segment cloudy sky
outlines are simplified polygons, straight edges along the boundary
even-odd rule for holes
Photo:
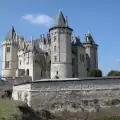
[[[98,51],[99,55],[99,67],[103,72],[105,76],[110,69],[120,70],[120,52],[119,54],[120,48],[120,1],[118,0],[0,0],[0,40],[2,41],[5,37],[11,26],[14,26],[17,33],[23,36],[27,39],[30,39],[30,36],[33,36],[34,38],[39,37],[41,33],[42,34],[47,33],[49,28],[54,24],[56,17],[57,14],[59,10],[62,10],[64,15],[69,17],[68,18],[69,22],[69,26],[73,28],[73,35],[81,36],[80,37],[82,42],[84,40],[84,36],[87,31],[89,30],[92,34],[96,43],[100,46]]]

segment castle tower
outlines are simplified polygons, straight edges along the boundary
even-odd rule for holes
[[[94,40],[91,34],[88,32],[89,33],[85,34],[85,40],[83,44],[84,48],[85,47],[86,52],[87,56],[86,54],[87,62],[87,70],[88,72],[93,69],[98,69],[98,53],[97,48],[98,50],[98,46],[94,41]]]
[[[56,21],[56,25],[49,29],[49,30],[51,38],[51,78],[55,78],[56,74],[59,78],[68,78],[72,77],[72,57],[71,53],[72,55],[71,48],[71,39],[72,31],[73,31],[68,25],[68,23],[67,19],[65,19],[61,11],[59,11]]]
[[[2,41],[2,77],[15,77],[17,66],[18,68],[18,61],[17,57],[18,59],[17,54],[18,49],[17,34],[16,34],[14,29],[12,26],[5,39],[5,40]]]

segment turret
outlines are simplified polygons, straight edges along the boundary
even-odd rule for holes
[[[72,54],[71,49],[71,39],[72,31],[73,31],[68,25],[68,20],[64,18],[64,17],[61,11],[59,11],[56,21],[55,25],[51,28],[49,30],[51,38],[51,78],[54,78],[56,76],[59,78],[68,78],[72,77],[72,57],[71,52]]]
[[[11,27],[11,28],[8,33],[6,37],[2,42],[2,77],[14,77],[16,73],[16,70],[18,66],[18,61],[17,57],[18,45],[17,34],[15,32],[14,27]]]
[[[91,34],[88,32],[89,33],[85,34],[85,40],[83,44],[83,45],[85,48],[86,52],[87,66],[87,70],[88,72],[93,69],[98,69],[98,50],[97,52],[98,46],[95,42]]]

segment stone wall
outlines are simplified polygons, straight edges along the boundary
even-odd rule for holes
[[[118,106],[120,105],[120,79],[119,77],[117,78],[110,78],[86,79],[82,79],[56,80],[43,80],[30,83],[26,84],[17,85],[13,87],[13,99],[18,100],[18,94],[22,94],[22,98],[20,100],[24,101],[25,95],[26,93],[27,95],[27,97],[26,98],[28,102],[28,104],[34,108],[39,109],[46,109],[55,112],[59,110],[59,111],[66,110],[66,109],[70,111],[83,111],[87,110],[88,111],[97,110],[101,107],[105,107]]]

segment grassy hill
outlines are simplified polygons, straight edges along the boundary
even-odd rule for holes
[[[80,113],[82,112],[70,113],[65,111],[62,113],[58,114],[54,114],[54,115],[47,111],[43,110],[42,110],[38,112],[39,111],[34,111],[33,109],[29,107],[24,103],[19,101],[7,100],[0,100],[0,120],[120,120],[120,108],[104,109],[103,111],[103,109],[98,113],[93,113],[95,112],[90,113],[84,112]],[[97,119],[100,118],[102,119]],[[106,116],[108,117],[105,117]],[[114,116],[116,117],[113,117]]]
[[[0,100],[0,120],[41,120],[41,119],[35,112],[35,111],[30,108],[25,104],[21,102],[17,101],[7,100]]]

